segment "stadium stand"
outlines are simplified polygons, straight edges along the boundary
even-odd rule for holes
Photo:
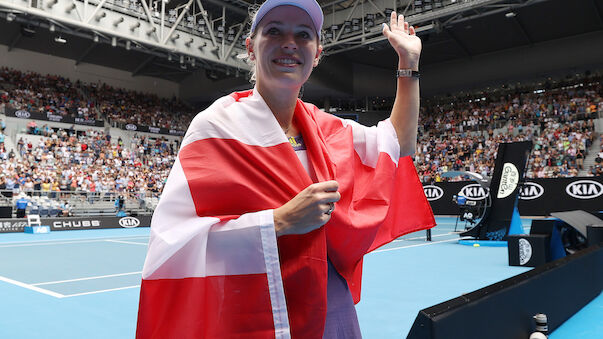
[[[112,214],[116,212],[115,199],[123,193],[126,197],[125,208],[134,213],[150,213],[154,208],[177,152],[178,142],[172,142],[161,136],[144,135],[122,129],[124,124],[139,124],[167,128],[185,129],[192,117],[191,108],[181,102],[112,87],[105,84],[86,84],[78,81],[74,83],[59,76],[22,72],[5,67],[0,70],[0,111],[9,108],[94,119],[106,119],[104,128],[79,126],[62,127],[47,121],[29,120],[25,128],[6,127],[0,136],[0,152],[1,166],[7,177],[0,185],[4,190],[14,192],[13,201],[25,196],[30,199],[28,210],[44,216],[69,215]],[[595,130],[595,122],[603,113],[601,75],[590,75],[568,81],[535,85],[527,85],[517,88],[457,95],[432,100],[423,105],[420,120],[420,133],[415,163],[422,181],[428,183],[462,178],[442,178],[442,173],[452,170],[470,171],[490,176],[499,142],[532,140],[534,144],[526,174],[527,178],[547,178],[602,175],[603,142]],[[392,98],[372,98],[373,108],[385,110]],[[340,113],[348,110],[340,108],[333,110]]]

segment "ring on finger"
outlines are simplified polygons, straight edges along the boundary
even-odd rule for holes
[[[333,203],[329,203],[329,210],[324,213],[328,215],[329,215],[333,212],[334,208],[334,204]]]

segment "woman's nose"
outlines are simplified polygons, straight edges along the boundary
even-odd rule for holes
[[[285,34],[284,37],[282,44],[282,48],[286,50],[290,50],[293,51],[297,49],[297,45],[294,36],[291,34]]]

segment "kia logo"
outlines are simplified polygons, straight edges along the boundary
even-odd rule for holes
[[[540,184],[533,182],[526,182],[521,188],[519,194],[519,199],[526,200],[531,200],[536,199],[543,195],[544,193],[544,189]]]
[[[137,130],[137,126],[134,124],[128,124],[125,126],[126,130],[130,130],[134,131]]]
[[[23,118],[26,119],[31,117],[31,114],[27,111],[23,110],[19,110],[14,112],[15,116],[19,118]]]
[[[458,195],[460,195],[464,196],[469,200],[481,200],[487,197],[488,195],[488,191],[478,184],[470,184],[465,186],[459,191]]]
[[[601,196],[603,193],[603,184],[592,180],[578,180],[566,186],[566,193],[572,197],[579,199],[592,199]]]
[[[140,225],[140,220],[134,217],[124,217],[118,220],[119,224],[119,225],[125,228],[132,228],[136,227]]]
[[[428,185],[423,187],[424,191],[424,193],[428,201],[434,201],[439,199],[443,196],[443,192],[442,188],[432,185]]]

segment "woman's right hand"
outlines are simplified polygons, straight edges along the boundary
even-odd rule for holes
[[[331,218],[330,212],[334,207],[334,203],[338,201],[342,197],[338,191],[339,186],[337,182],[332,180],[323,182],[315,183],[307,187],[299,193],[293,199],[273,211],[275,228],[277,236],[293,234],[303,234],[308,233],[326,224]]]

